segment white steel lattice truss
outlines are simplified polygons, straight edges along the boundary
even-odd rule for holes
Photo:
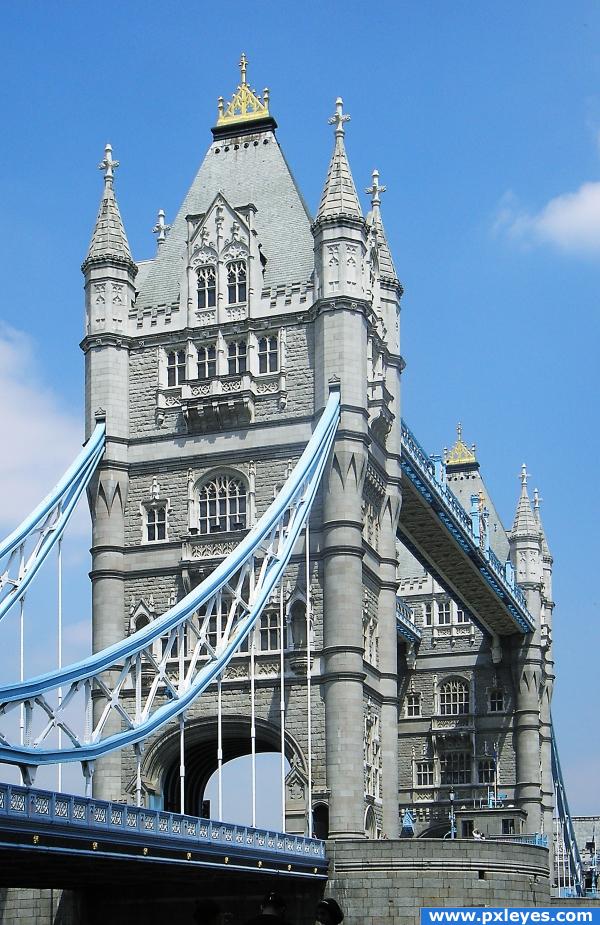
[[[55,488],[34,511],[7,539],[0,543],[0,620],[14,604],[22,599],[54,544],[60,539],[80,497],[88,484],[104,451],[105,439],[105,427],[103,423],[98,423],[90,439],[76,460]]]
[[[119,748],[135,745],[183,712],[213,681],[221,677],[231,658],[248,637],[282,577],[302,528],[307,525],[310,509],[328,459],[339,417],[339,394],[334,391],[298,464],[265,514],[234,551],[201,584],[159,618],[127,638],[81,662],[38,678],[0,688],[0,718],[24,707],[24,742],[16,742],[17,734],[0,729],[0,761],[15,764],[28,771],[28,778],[38,765],[80,760],[85,768],[97,758]]]

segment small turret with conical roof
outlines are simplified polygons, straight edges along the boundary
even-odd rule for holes
[[[539,527],[533,512],[527,488],[528,474],[524,463],[521,468],[521,491],[516,511],[512,529],[509,535],[511,553],[518,583],[526,589],[540,588],[542,577],[541,546],[541,539]]]
[[[127,437],[128,431],[128,357],[123,335],[127,335],[129,311],[135,300],[135,279],[138,269],[134,262],[114,192],[114,172],[120,163],[113,159],[111,144],[106,144],[103,161],[98,165],[104,175],[104,190],[88,253],[82,265],[85,280],[86,336],[82,344],[86,357],[86,392],[87,396],[86,425],[89,433],[93,428],[95,414],[100,407],[106,417],[107,436]]]
[[[335,126],[335,143],[313,231],[315,242],[315,270],[317,298],[332,298],[345,295],[356,299],[365,297],[363,268],[366,251],[366,226],[345,149],[345,124],[351,119],[343,110],[343,100],[338,96],[334,115],[328,121]]]
[[[129,244],[114,192],[114,172],[120,163],[112,158],[112,145],[106,144],[104,156],[98,168],[104,171],[104,188],[97,219],[93,231],[88,253],[82,265],[85,278],[86,298],[86,333],[106,332],[125,333],[127,329],[127,314],[135,296],[134,280],[137,273],[137,267],[132,257]]]

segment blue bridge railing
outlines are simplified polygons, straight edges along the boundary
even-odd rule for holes
[[[474,532],[472,519],[453,492],[444,483],[443,464],[427,454],[406,423],[401,421],[402,454],[402,468],[425,499],[434,506],[440,519],[469,557],[476,560],[481,573],[490,586],[501,598],[523,633],[533,632],[534,622],[528,610],[525,596],[514,580],[514,573],[509,562],[505,566],[490,548],[483,548]]]
[[[415,644],[421,641],[422,637],[422,632],[415,622],[414,613],[411,607],[401,598],[397,596],[396,601],[396,610],[397,630],[398,634],[411,644]]]
[[[285,864],[311,867],[313,874],[324,873],[328,864],[323,841],[298,835],[254,828],[244,825],[217,821],[115,802],[109,802],[77,795],[63,794],[0,783],[0,828],[5,828],[8,822],[14,827],[32,825],[36,831],[58,829],[101,839],[115,837],[132,841],[150,838],[187,851],[216,851],[232,855],[232,864],[237,855],[274,859]]]

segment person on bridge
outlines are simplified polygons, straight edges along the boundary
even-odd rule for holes
[[[246,925],[288,925],[285,915],[286,907],[285,901],[281,894],[274,892],[270,892],[264,898],[261,904],[260,913],[247,921]]]
[[[343,921],[344,915],[339,905],[333,898],[324,898],[318,904],[316,912],[316,919],[317,925],[340,925]]]

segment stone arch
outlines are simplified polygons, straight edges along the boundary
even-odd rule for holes
[[[185,791],[185,809],[188,814],[201,815],[203,794],[210,778],[217,768],[217,717],[213,715],[187,721],[185,729],[185,756],[186,768]],[[163,807],[169,811],[179,812],[180,806],[179,750],[180,746],[179,728],[174,726],[148,749],[143,761],[142,771],[143,777],[162,798]],[[251,717],[243,715],[228,715],[222,717],[223,763],[251,753]],[[280,728],[258,718],[255,723],[256,731],[256,753],[279,752],[281,745]],[[292,767],[298,768],[304,773],[305,759],[297,741],[286,731],[285,742],[285,754]]]
[[[364,822],[365,835],[369,839],[374,839],[378,838],[378,828],[376,815],[373,806],[368,805],[365,811]]]

